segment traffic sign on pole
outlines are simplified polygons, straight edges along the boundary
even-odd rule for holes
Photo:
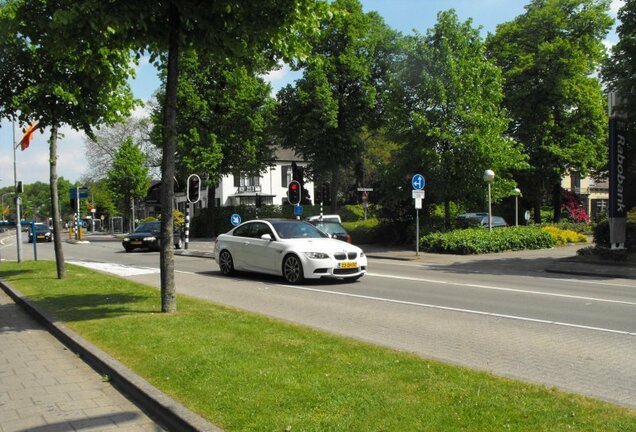
[[[413,189],[418,190],[422,190],[425,186],[425,177],[420,174],[415,174],[412,179],[412,185]]]
[[[231,217],[231,224],[234,226],[236,226],[240,224],[241,222],[241,218],[239,214],[232,214]]]

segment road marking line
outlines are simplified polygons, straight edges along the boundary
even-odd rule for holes
[[[615,283],[585,279],[577,279],[575,280],[564,278],[543,277],[539,276],[522,275],[521,277],[532,279],[539,279],[551,281],[562,281],[564,282],[580,284],[580,283],[596,285],[622,287],[635,288],[635,285]],[[384,263],[389,264],[393,267],[398,266],[402,266],[425,269],[425,270],[432,269],[442,269],[448,265],[433,263],[428,264],[416,263],[406,263],[396,262],[393,260],[378,258],[373,258],[373,260],[382,260]],[[605,276],[577,275],[577,277],[586,277],[601,278]],[[486,274],[479,272],[475,272],[479,274]],[[622,278],[613,278],[617,280]],[[464,263],[456,263],[460,265]]]
[[[72,264],[121,276],[125,277],[130,276],[153,274],[157,274],[161,272],[158,268],[137,267],[120,264],[112,263],[82,261],[68,260],[65,262]]]
[[[426,282],[447,285],[453,285],[466,287],[502,291],[538,295],[558,297],[581,300],[593,301],[609,303],[623,304],[631,306],[636,306],[636,302],[623,301],[591,297],[551,293],[539,291],[525,290],[509,288],[484,285],[454,282],[420,278],[391,275],[375,273],[367,273],[367,276],[386,278],[422,282]]]
[[[498,318],[502,318],[520,321],[561,326],[578,329],[598,331],[607,333],[632,336],[636,336],[636,332],[631,332],[620,330],[602,328],[555,321],[503,314],[467,309],[428,304],[391,299],[347,293],[303,287],[281,284],[276,284],[278,286],[300,290],[336,295],[355,298],[399,304],[421,307],[432,309],[457,312]]]

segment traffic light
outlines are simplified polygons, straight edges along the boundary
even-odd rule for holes
[[[298,205],[301,201],[301,191],[300,182],[294,180],[289,183],[288,188],[288,202],[293,205]]]
[[[76,198],[70,198],[70,204],[69,202],[72,212],[75,213],[77,209],[76,205],[77,206]]]
[[[199,175],[193,174],[188,177],[187,186],[187,200],[191,203],[195,203],[199,201],[200,197],[200,191],[201,181]]]
[[[330,202],[330,196],[329,183],[322,183],[321,186],[321,202],[324,204],[329,204]]]
[[[256,193],[255,200],[255,204],[256,208],[260,208],[262,205],[262,197],[257,194]]]
[[[24,193],[24,190],[22,181],[18,181],[16,187],[16,194],[19,194]]]

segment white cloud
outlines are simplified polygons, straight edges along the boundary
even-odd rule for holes
[[[287,64],[279,65],[279,68],[271,71],[264,75],[263,74],[263,79],[268,82],[274,86],[276,82],[284,80],[286,76],[290,73],[290,69]]]
[[[610,12],[615,18],[620,8],[622,8],[625,4],[625,0],[612,0],[611,4],[610,5]]]

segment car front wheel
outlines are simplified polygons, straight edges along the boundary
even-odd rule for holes
[[[231,275],[234,271],[233,260],[231,255],[228,250],[223,250],[219,255],[219,266],[221,271],[223,275]]]
[[[293,255],[288,255],[285,259],[283,263],[283,275],[285,279],[288,283],[295,284],[302,282],[304,277],[302,264],[297,256]]]

